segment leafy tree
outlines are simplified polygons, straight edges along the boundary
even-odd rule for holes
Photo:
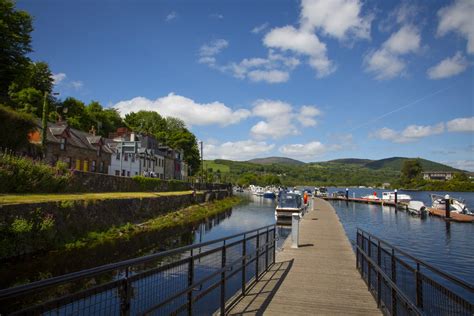
[[[423,170],[420,161],[417,159],[411,159],[404,161],[402,166],[401,173],[401,179],[402,183],[406,184],[420,177],[421,173]]]
[[[126,115],[124,120],[127,126],[131,129],[137,132],[142,133],[153,135],[160,141],[164,143],[166,142],[166,136],[165,138],[167,128],[166,121],[163,117],[156,112],[152,111],[140,111],[138,112],[133,112]]]
[[[110,132],[114,132],[119,127],[123,126],[124,124],[117,110],[113,109],[104,109],[97,101],[93,101],[88,105],[86,106],[85,111],[88,119],[89,129],[93,124],[98,131],[98,134],[107,137]]]
[[[13,81],[20,76],[28,65],[29,59],[26,55],[32,51],[31,44],[31,37],[30,33],[33,31],[32,22],[32,18],[27,12],[23,11],[15,10],[14,2],[9,0],[0,0],[0,101],[8,101],[8,88]]]
[[[30,87],[22,89],[17,92],[10,92],[10,97],[12,105],[13,103],[14,108],[21,112],[33,114],[39,117],[41,114],[43,106],[44,96],[42,92],[34,88]],[[15,87],[15,85],[12,86]]]

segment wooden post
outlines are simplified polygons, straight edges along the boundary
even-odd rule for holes
[[[346,200],[348,200],[349,194],[349,190],[350,189],[346,188],[346,195],[345,193]]]
[[[445,214],[446,218],[450,218],[450,198],[448,194],[446,194],[445,197]]]

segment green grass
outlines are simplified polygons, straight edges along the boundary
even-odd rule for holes
[[[184,195],[192,193],[192,191],[179,191],[177,192],[162,192],[158,193],[154,192],[120,192],[98,193],[89,193],[67,194],[16,194],[0,195],[0,205],[13,204],[23,204],[45,202],[57,202],[81,200],[96,200],[117,199],[140,198],[150,198],[164,196],[169,196]]]
[[[243,199],[239,197],[233,196],[222,200],[218,200],[208,203],[193,205],[149,220],[143,223],[137,224],[128,223],[119,227],[113,227],[105,231],[97,232],[90,232],[84,237],[71,243],[66,244],[64,247],[68,249],[87,247],[95,247],[101,244],[121,239],[128,239],[141,233],[153,231],[158,231],[172,228],[186,226],[200,221],[208,217],[213,216],[226,210],[238,204],[242,203]]]
[[[218,170],[222,173],[226,173],[230,172],[230,168],[228,165],[216,163],[215,161],[211,160],[207,160],[205,161],[204,162],[204,166],[205,170],[212,168],[213,170],[213,172],[217,172]]]

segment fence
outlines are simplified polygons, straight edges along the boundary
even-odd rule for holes
[[[168,315],[225,313],[226,307],[230,305],[242,295],[251,283],[258,281],[259,277],[274,263],[275,257],[276,225],[270,225],[255,230],[211,241],[94,268],[44,280],[8,289],[0,290],[0,314],[7,314],[114,315]]]
[[[357,241],[356,245],[357,267],[369,290],[375,298],[380,309],[387,315],[474,315],[474,286],[444,272],[387,243],[371,234],[357,228]]]

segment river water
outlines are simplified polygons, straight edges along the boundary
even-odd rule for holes
[[[95,248],[58,252],[51,252],[0,263],[0,289],[45,278],[68,273],[96,266],[128,259],[164,250],[207,241],[239,233],[275,223],[274,213],[275,201],[245,194],[248,202],[198,224],[162,233],[151,232],[123,241],[118,241]],[[356,228],[359,227],[435,266],[474,285],[474,225],[463,223],[447,223],[440,218],[432,217],[421,219],[400,211],[396,213],[392,207],[356,203],[332,202],[350,240],[354,240],[356,236]],[[474,193],[451,193],[452,197],[463,197],[469,206],[474,209]],[[429,197],[428,192],[407,192],[414,199],[423,201],[428,205]],[[277,231],[279,236],[278,247],[289,234],[289,228],[279,227]],[[356,196],[373,193],[372,189],[351,189],[350,196],[355,192]],[[340,190],[340,188],[329,188],[329,192]]]

